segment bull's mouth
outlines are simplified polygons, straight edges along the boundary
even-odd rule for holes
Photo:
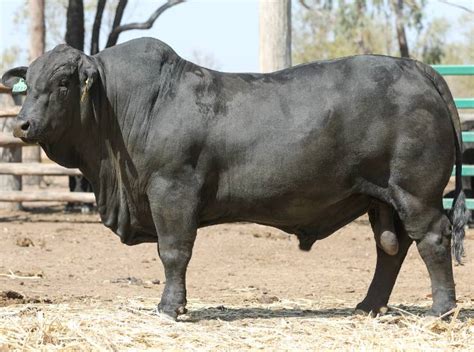
[[[38,144],[40,142],[39,139],[35,138],[29,138],[23,137],[19,137],[24,143],[29,144]]]
[[[31,122],[24,122],[22,123],[16,124],[16,125],[13,129],[13,135],[14,137],[19,138],[24,142],[28,144],[37,144],[40,140],[39,132],[35,127],[31,125]]]
[[[31,133],[15,129],[13,132],[13,136],[17,138],[20,138],[24,143],[31,144],[36,144],[40,142],[40,140],[39,138],[35,136],[31,136]]]

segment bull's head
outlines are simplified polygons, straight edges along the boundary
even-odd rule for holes
[[[21,138],[25,141],[30,143],[53,144],[69,135],[68,130],[74,129],[80,121],[81,109],[81,101],[88,99],[87,94],[99,76],[97,67],[92,59],[80,51],[65,45],[59,45],[33,62],[29,68],[24,66],[15,68],[8,71],[2,76],[2,83],[6,86],[14,89],[12,93],[26,91],[26,98],[13,127],[14,136]]]

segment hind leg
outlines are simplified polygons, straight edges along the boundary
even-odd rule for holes
[[[429,198],[416,197],[405,191],[399,189],[395,195],[396,197],[395,207],[400,217],[409,236],[416,242],[418,250],[428,270],[431,281],[433,303],[432,308],[429,314],[440,315],[445,313],[454,308],[456,304],[451,255],[451,224],[442,207],[442,196],[433,195]]]
[[[408,235],[401,223],[399,218],[395,214],[394,219],[395,230],[398,241],[398,252],[394,255],[389,255],[380,247],[376,245],[377,253],[377,260],[375,272],[367,294],[363,301],[358,304],[356,308],[356,312],[361,312],[370,313],[375,315],[386,311],[386,307],[397,277],[408,250],[413,241]]]
[[[419,239],[416,240],[418,250],[428,270],[431,281],[433,302],[432,308],[429,314],[438,316],[447,312],[456,306],[455,286],[453,276],[451,253],[451,238],[450,223],[447,217],[443,214],[431,225],[429,231]]]

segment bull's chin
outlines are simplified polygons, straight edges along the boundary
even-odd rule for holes
[[[38,144],[42,142],[43,142],[43,133],[39,133],[35,131],[30,131],[26,132],[20,131],[20,132],[15,130],[13,133],[14,137],[20,138],[24,143],[31,144]]]
[[[40,140],[36,138],[28,137],[20,137],[20,138],[24,143],[29,144],[39,144],[40,142]]]
[[[36,136],[32,136],[30,132],[23,131],[19,129],[14,129],[13,134],[14,137],[19,138],[25,143],[30,144],[37,144],[39,140]]]
[[[39,144],[40,142],[39,138],[34,137],[30,136],[14,136],[21,139],[24,143],[29,144]]]
[[[78,168],[80,163],[79,164],[79,159],[73,148],[64,144],[60,143],[46,143],[40,140],[39,144],[45,152],[48,157],[49,158],[60,165],[69,168]]]

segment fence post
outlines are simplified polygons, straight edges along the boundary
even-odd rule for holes
[[[22,188],[22,177],[17,175],[0,175],[0,190],[5,191],[20,191]],[[22,146],[11,146],[9,147],[0,148],[0,162],[21,162],[22,158]],[[0,118],[0,131],[11,134],[12,132],[11,125],[15,118]],[[17,210],[21,208],[21,203],[17,202],[7,203],[0,202],[0,208],[3,209]],[[6,105],[7,100],[12,98],[8,95],[3,95],[1,100],[3,104],[0,105]]]

